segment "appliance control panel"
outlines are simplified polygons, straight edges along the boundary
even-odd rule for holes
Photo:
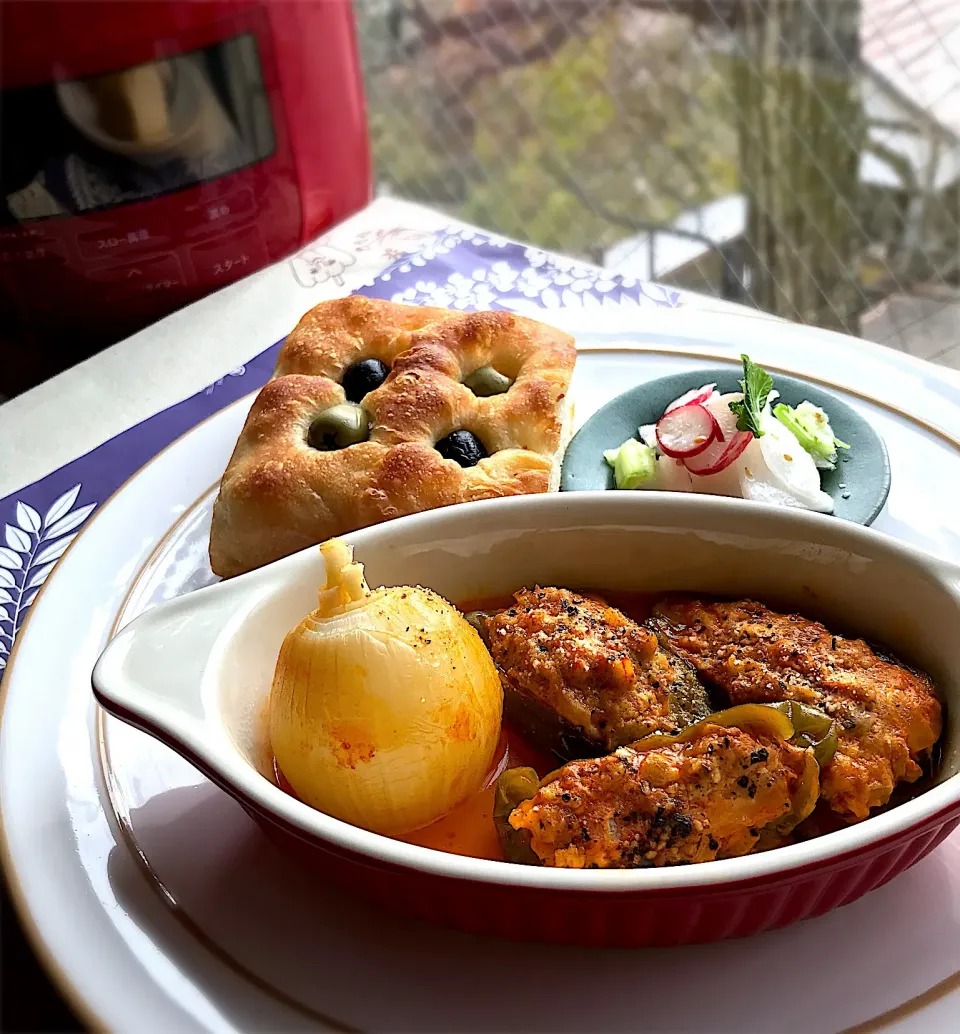
[[[38,325],[69,327],[82,324],[84,312],[104,313],[117,325],[142,323],[242,277],[295,247],[302,229],[299,187],[282,120],[269,99],[277,94],[272,63],[257,33],[249,30],[184,53],[94,76],[4,89],[0,161],[0,284],[24,318]]]

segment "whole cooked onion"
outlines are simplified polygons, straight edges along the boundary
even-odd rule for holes
[[[351,547],[336,538],[320,546],[328,571],[317,609],[286,636],[280,651],[270,696],[270,730],[273,751],[281,772],[302,801],[333,816],[380,833],[401,834],[430,824],[483,786],[498,742],[502,712],[502,691],[497,671],[479,636],[456,609],[436,593],[419,587],[367,588],[361,565],[353,562]]]

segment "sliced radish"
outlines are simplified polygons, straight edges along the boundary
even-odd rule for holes
[[[741,472],[741,493],[743,498],[748,500],[791,508],[807,509],[803,503],[794,496],[774,485]]]
[[[735,461],[754,439],[752,432],[746,431],[736,431],[728,442],[713,441],[707,449],[695,456],[684,459],[684,465],[692,474],[700,476],[707,476],[721,472]]]
[[[704,406],[714,417],[719,427],[719,434],[708,448],[694,458],[683,459],[691,472],[700,476],[707,476],[720,472],[737,459],[753,438],[752,433],[737,431],[737,415],[730,409],[730,402],[742,399],[741,393],[729,393],[712,397]]]
[[[689,391],[675,400],[666,407],[665,414],[669,413],[673,410],[691,404],[703,404],[710,400],[716,387],[715,384],[704,385],[700,388]]]
[[[694,475],[687,472],[692,484],[692,489],[695,493],[724,496],[738,498],[742,497],[741,486],[741,475],[745,458],[749,456],[752,446],[748,447],[738,459],[730,464],[721,471],[710,475]]]
[[[658,477],[655,487],[663,491],[690,492],[694,489],[692,476],[681,461],[662,456],[658,461]]]
[[[708,448],[719,432],[719,427],[713,415],[701,405],[690,403],[667,412],[658,422],[656,428],[657,441],[663,453],[673,458],[685,458],[694,457]]]
[[[730,402],[741,401],[744,396],[740,393],[727,393],[722,395],[715,395],[704,405],[715,417],[725,438],[732,438],[737,430],[737,416],[730,408]]]
[[[658,444],[656,437],[656,424],[650,424],[639,427],[639,432],[642,442],[652,448],[657,448]]]
[[[753,473],[757,480],[765,482],[794,497],[805,508],[821,512],[833,512],[833,499],[821,489],[820,476],[813,460],[804,450],[791,431],[772,416],[766,408],[761,415],[761,427],[765,433],[759,441],[761,455]]]

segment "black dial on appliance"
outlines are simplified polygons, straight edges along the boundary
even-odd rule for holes
[[[350,402],[359,403],[370,392],[376,389],[384,382],[390,371],[388,366],[378,359],[370,358],[353,364],[347,368],[342,377],[342,384],[346,397]]]
[[[488,454],[480,440],[471,432],[466,430],[457,430],[437,442],[435,448],[444,458],[455,460],[461,467],[470,467],[475,465]]]

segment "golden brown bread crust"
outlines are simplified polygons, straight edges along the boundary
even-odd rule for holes
[[[228,578],[345,532],[407,514],[466,501],[555,490],[566,434],[567,394],[575,360],[573,339],[552,327],[505,312],[465,313],[403,305],[352,296],[319,304],[302,318],[281,349],[274,376],[255,400],[224,475],[214,509],[210,541],[210,564],[216,574]],[[320,412],[346,400],[339,380],[350,364],[375,357],[392,368],[385,382],[362,400],[371,422],[369,440],[337,451],[317,451],[307,443],[308,428]],[[490,455],[466,469],[440,456],[433,443],[460,428],[475,433]],[[461,382],[475,370],[491,364],[514,381],[506,393],[481,399]]]

